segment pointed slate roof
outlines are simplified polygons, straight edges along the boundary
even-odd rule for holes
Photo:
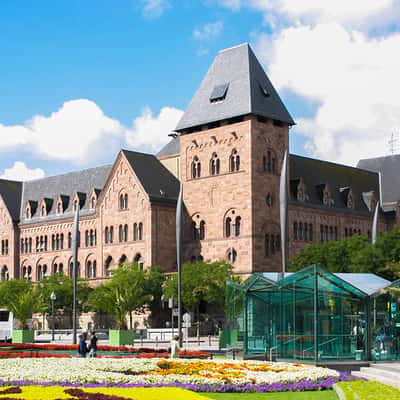
[[[166,168],[163,165],[154,155],[148,154],[125,150],[121,150],[125,156],[145,190],[149,196],[151,203],[156,204],[175,205],[179,194],[180,183],[178,179]]]
[[[22,182],[0,179],[0,193],[11,216],[14,222],[17,222],[19,219],[19,215],[21,204],[21,196],[22,192],[23,184]]]
[[[293,126],[294,122],[252,50],[248,43],[223,50],[219,52],[177,126],[175,131],[180,131],[197,126],[222,120],[250,114],[255,114],[284,122]]]
[[[179,154],[180,152],[180,139],[178,135],[176,138],[174,138],[169,142],[158,152],[156,156],[159,158],[164,157],[166,157]]]
[[[382,180],[381,184],[382,196],[382,206],[385,211],[392,211],[396,209],[397,202],[400,198],[400,181],[399,177],[400,163],[400,154],[392,155],[381,157],[360,160],[357,165],[358,168],[362,168],[367,170],[381,173]]]

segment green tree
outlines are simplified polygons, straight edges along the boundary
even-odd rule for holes
[[[199,305],[203,302],[220,306],[223,306],[225,302],[226,286],[226,280],[230,278],[232,274],[232,266],[224,261],[219,261],[210,263],[205,262],[187,263],[183,264],[182,269],[182,302],[188,311],[196,312],[199,320]],[[166,298],[174,297],[177,300],[178,277],[175,273],[172,278],[167,280],[163,291]]]
[[[56,295],[55,310],[63,310],[64,313],[72,316],[73,302],[73,283],[71,278],[63,274],[53,274],[53,275],[45,277],[39,284],[40,291],[45,303],[45,313],[51,313],[51,309],[50,296],[53,291]],[[77,283],[78,312],[83,312],[88,311],[88,299],[90,294],[93,289],[88,285],[86,281],[79,279]]]
[[[90,304],[98,311],[105,313],[114,317],[116,321],[118,328],[122,329],[126,327],[125,320],[126,315],[129,314],[131,318],[131,329],[132,327],[132,313],[143,310],[144,306],[152,301],[154,297],[150,289],[154,286],[150,281],[156,277],[155,271],[150,270],[144,270],[136,263],[126,263],[113,272],[112,280],[94,289],[89,298]]]
[[[2,282],[0,285],[0,305],[6,308],[13,313],[14,317],[19,321],[22,329],[26,329],[28,319],[30,319],[34,313],[40,313],[44,311],[44,306],[42,294],[37,286],[33,285],[30,281],[13,279],[13,280]]]
[[[288,268],[294,272],[312,264],[316,264],[326,269],[331,272],[354,272],[375,273],[389,280],[394,280],[400,277],[400,230],[396,228],[390,231],[381,233],[378,237],[375,245],[372,245],[366,236],[354,236],[338,241],[331,241],[324,243],[307,246],[302,253],[290,259]]]

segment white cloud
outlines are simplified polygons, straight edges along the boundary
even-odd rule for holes
[[[195,29],[192,34],[195,39],[202,40],[208,40],[217,36],[222,32],[223,28],[223,22],[221,21],[217,21],[213,23],[209,23],[205,25],[201,28],[199,29]]]
[[[398,77],[400,69],[400,59],[397,55],[400,47],[400,33],[395,33],[379,38],[370,38],[358,31],[349,31],[339,24],[318,24],[314,27],[301,25],[284,29],[272,37],[264,35],[260,39],[257,46],[258,53],[269,68],[271,79],[279,89],[286,89],[306,99],[315,101],[318,105],[315,117],[297,119],[298,125],[294,131],[307,137],[307,150],[317,157],[353,164],[359,159],[387,154],[387,140],[393,132],[397,131],[400,125],[400,81]]]
[[[379,26],[387,24],[389,20],[396,23],[400,14],[400,6],[398,1],[394,0],[241,0],[217,0],[219,4],[234,11],[246,6],[246,7],[263,12],[265,20],[268,23],[285,20],[287,24],[298,23],[314,24],[332,22],[337,22],[361,29],[368,29],[374,26]]]
[[[43,178],[45,176],[45,172],[40,168],[33,169],[29,169],[24,162],[20,161],[16,161],[11,168],[6,168],[0,178],[10,180],[25,181]]]
[[[154,116],[152,112],[149,108],[145,108],[140,116],[133,121],[132,128],[126,132],[126,140],[128,144],[134,148],[139,148],[144,151],[153,152],[157,151],[171,139],[167,135],[174,130],[182,115],[183,115],[183,111],[175,108],[165,107],[160,110],[158,115]]]
[[[94,102],[84,99],[66,101],[60,109],[48,116],[37,115],[23,125],[10,126],[0,125],[0,151],[21,146],[26,150],[49,159],[56,159],[84,163],[90,160],[96,160],[103,150],[112,147],[123,135],[123,127],[119,122],[106,116]]]
[[[142,10],[143,16],[150,19],[154,19],[159,18],[170,5],[168,1],[166,0],[141,0],[142,6]]]

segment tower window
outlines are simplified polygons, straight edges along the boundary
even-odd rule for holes
[[[191,167],[192,173],[192,179],[200,178],[201,174],[201,164],[197,156],[195,156],[192,163],[192,169]]]
[[[218,175],[220,172],[220,161],[216,153],[214,153],[210,161],[210,171],[211,175]]]
[[[234,149],[231,154],[230,159],[230,170],[231,172],[235,172],[240,170],[240,157],[236,149]]]

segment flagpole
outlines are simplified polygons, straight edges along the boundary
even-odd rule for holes
[[[73,290],[73,335],[72,339],[74,344],[78,343],[77,342],[77,313],[78,315],[77,308],[77,274],[78,256],[79,234],[79,202],[76,207],[75,215],[74,219],[73,234],[72,246],[73,252],[73,268],[72,272]]]
[[[283,279],[287,270],[288,246],[288,240],[287,236],[288,232],[287,226],[288,210],[287,201],[288,203],[287,180],[287,163],[288,153],[289,152],[285,151],[281,172],[280,181],[280,217],[281,239],[282,268],[280,275],[280,279]]]
[[[178,284],[178,328],[179,342],[179,346],[182,347],[182,245],[183,223],[183,215],[182,211],[183,207],[183,186],[181,182],[180,186],[180,190],[177,203],[176,216],[176,238],[177,260]]]

